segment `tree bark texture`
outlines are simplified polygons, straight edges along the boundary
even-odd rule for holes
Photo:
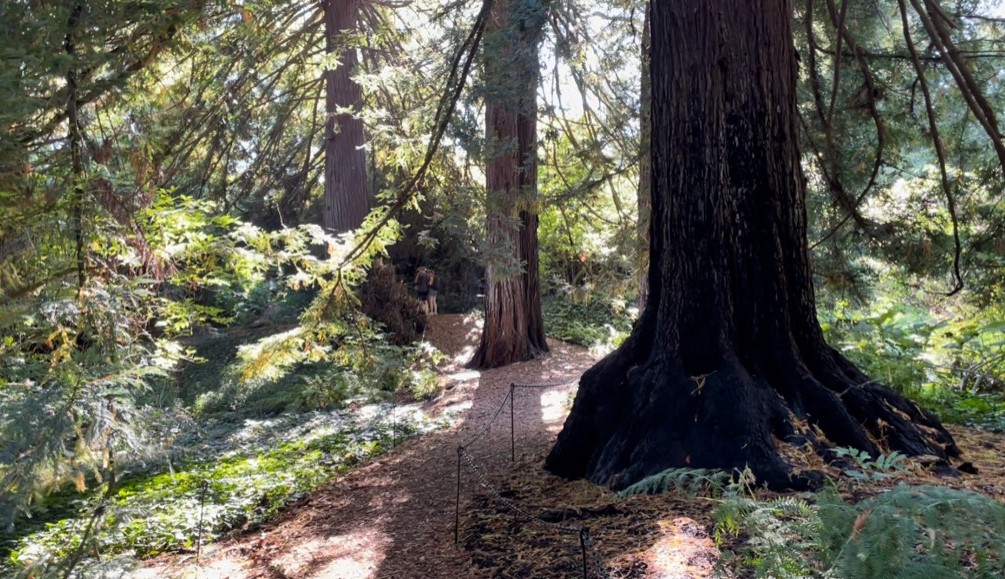
[[[760,480],[778,489],[806,486],[816,478],[812,473],[796,473],[782,452],[784,445],[812,449],[829,459],[829,447],[851,446],[876,455],[884,450],[951,457],[960,454],[951,436],[933,416],[898,394],[874,382],[826,344],[817,320],[806,239],[805,182],[800,165],[796,103],[796,63],[790,27],[790,0],[654,0],[652,7],[652,237],[648,303],[633,332],[620,348],[585,373],[570,416],[545,464],[550,471],[620,488],[672,467],[750,468]]]
[[[650,16],[651,7],[648,2],[644,19],[641,47],[640,124],[639,173],[640,177],[637,196],[638,219],[637,224],[638,303],[639,311],[644,310],[648,297],[648,268],[650,245],[651,211],[651,180],[652,176],[651,165],[651,121],[652,99],[650,64],[651,43]]]
[[[474,367],[491,368],[529,359],[548,350],[544,332],[539,279],[538,242],[536,98],[539,75],[538,49],[547,15],[547,3],[533,0],[497,0],[494,4],[483,42],[483,53],[486,94],[487,275],[484,326],[480,344],[471,362]]]
[[[325,196],[323,224],[328,232],[342,233],[359,227],[369,211],[370,197],[367,187],[366,162],[364,147],[364,129],[362,120],[355,116],[362,104],[361,87],[352,79],[358,60],[355,47],[345,41],[344,37],[357,31],[361,0],[322,0],[325,23],[326,49],[327,54],[340,53],[338,67],[324,72],[326,90],[325,109],[327,116],[325,132]]]

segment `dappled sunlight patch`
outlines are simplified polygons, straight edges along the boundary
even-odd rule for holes
[[[559,390],[547,390],[540,395],[541,415],[542,420],[547,426],[548,432],[557,432],[560,428],[561,423],[565,418],[571,406],[571,397],[568,389],[563,389]]]
[[[466,365],[473,357],[478,346],[471,346],[465,346],[451,358],[452,362],[457,365]]]
[[[481,377],[481,372],[474,370],[465,370],[462,371],[446,375],[446,378],[454,382],[465,382],[477,380]]]
[[[541,470],[544,454],[526,454],[510,471],[496,480],[501,494],[546,521],[573,528],[587,526],[592,541],[611,577],[642,579],[646,577],[647,553],[663,532],[655,521],[687,515],[703,530],[710,529],[709,503],[678,495],[639,496],[620,501],[610,490],[582,480],[568,481]],[[582,558],[577,536],[523,520],[490,495],[478,491],[462,517],[461,542],[473,566],[493,572],[498,577],[564,578],[582,576]],[[691,563],[696,567],[699,558],[696,554]]]
[[[655,579],[673,578],[677,577],[695,579],[714,576],[715,564],[719,558],[720,552],[704,527],[689,517],[678,517],[671,520],[661,520],[657,523],[660,529],[661,535],[654,545],[647,550],[643,559],[646,566],[645,577]]]
[[[444,353],[448,358],[447,370],[462,368],[471,360],[479,343],[483,324],[482,316],[475,314],[451,315],[440,315],[428,317],[424,339]]]
[[[384,558],[385,551],[391,539],[383,532],[373,529],[364,529],[344,534],[333,535],[323,538],[315,538],[293,546],[287,551],[271,561],[271,565],[284,576],[308,576],[318,579],[363,579],[374,576]]]
[[[137,569],[128,574],[129,579],[164,579],[168,577],[175,579],[244,579],[252,577],[246,560],[236,558],[228,553],[212,558],[206,557],[208,550],[204,550],[202,560],[196,566],[194,554],[180,559],[173,566],[161,565],[151,566]]]

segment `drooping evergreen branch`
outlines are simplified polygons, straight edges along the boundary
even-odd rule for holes
[[[834,63],[834,78],[826,118],[823,122],[823,128],[827,144],[825,155],[831,170],[824,172],[836,200],[846,212],[848,217],[817,243],[829,237],[850,218],[854,220],[863,231],[874,237],[878,237],[878,232],[874,223],[864,217],[858,208],[875,185],[882,164],[886,141],[886,132],[885,123],[878,110],[876,102],[877,88],[874,74],[862,54],[859,44],[846,25],[846,12],[847,2],[843,2],[839,13],[834,0],[826,0],[829,17],[837,35]],[[833,118],[841,66],[841,46],[842,42],[848,46],[863,76],[867,109],[874,125],[877,142],[872,169],[868,180],[862,191],[855,198],[846,190],[840,177],[838,153],[833,141]],[[811,53],[815,44],[813,40],[812,22],[807,22],[807,33],[811,43]],[[823,100],[817,97],[818,108]],[[825,115],[821,112],[817,114],[823,119]],[[807,10],[811,15],[812,3]]]
[[[994,111],[984,95],[969,69],[968,64],[955,45],[950,36],[947,23],[949,19],[935,0],[924,0],[924,7],[919,0],[909,0],[933,43],[938,50],[947,69],[953,77],[963,97],[988,136],[997,155],[1002,169],[1005,175],[1005,142],[1000,131]]]
[[[400,188],[393,201],[379,221],[371,227],[347,254],[339,266],[344,266],[363,254],[379,233],[411,200],[419,186],[423,183],[461,96],[482,39],[488,20],[493,0],[483,0],[481,8],[469,33],[452,58],[447,79],[434,115],[433,129],[428,142],[423,162],[408,181]]]
[[[913,58],[912,61],[923,96],[933,145],[937,156],[942,188],[946,197],[947,209],[950,217],[954,242],[953,274],[954,284],[947,295],[951,296],[963,289],[964,285],[960,270],[960,263],[962,250],[955,202],[948,176],[945,151],[938,129],[936,116],[933,108],[931,95],[923,67],[917,57],[917,51],[911,36],[909,20],[905,0],[898,0],[898,4],[902,22],[903,34],[907,47]]]

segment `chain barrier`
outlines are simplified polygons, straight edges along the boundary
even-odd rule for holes
[[[582,527],[565,525],[548,521],[540,518],[505,496],[488,482],[486,475],[476,464],[471,456],[464,448],[460,447],[459,454],[475,477],[478,483],[483,487],[499,502],[528,521],[539,526],[564,533],[576,535],[580,533]]]
[[[474,476],[477,482],[498,502],[527,522],[557,532],[578,537],[582,554],[583,579],[591,579],[589,559],[593,561],[592,577],[599,579],[611,579],[603,561],[590,536],[588,526],[573,526],[549,521],[544,519],[503,495],[501,491],[490,483],[486,474],[478,465],[468,450],[472,444],[491,431],[491,426],[499,416],[508,400],[510,404],[512,461],[515,461],[515,389],[548,389],[573,384],[575,380],[563,382],[546,384],[510,384],[509,391],[485,426],[474,435],[468,442],[457,447],[458,458],[455,515],[455,544],[459,543],[461,481],[462,462]]]
[[[519,384],[511,383],[509,392],[510,410],[511,442],[511,462],[515,462],[515,390],[519,388],[522,389],[534,389],[543,390],[573,384],[579,380],[572,380],[558,383],[530,384]]]
[[[491,431],[492,425],[501,413],[507,401],[512,399],[513,390],[511,386],[509,393],[502,400],[492,416],[479,431],[476,432],[474,436],[461,446],[465,448],[469,447],[477,441],[483,436]]]
[[[578,379],[561,382],[534,384],[511,384],[511,387],[527,389],[547,389],[570,385],[578,382]]]

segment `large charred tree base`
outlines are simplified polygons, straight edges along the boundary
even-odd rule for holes
[[[679,356],[666,356],[645,346],[652,343],[651,325],[642,319],[631,339],[583,375],[575,405],[546,463],[547,470],[563,476],[621,488],[669,468],[750,469],[760,481],[775,489],[799,489],[814,485],[820,473],[796,472],[780,451],[783,444],[813,450],[828,459],[830,448],[850,446],[873,454],[895,450],[908,455],[959,456],[959,451],[950,435],[932,415],[899,394],[868,379],[848,361],[826,345],[803,361],[790,352],[768,359],[747,360],[726,356],[716,368],[692,376]]]
[[[903,397],[875,383],[825,343],[817,318],[808,251],[804,177],[800,166],[796,62],[790,23],[793,10],[790,0],[722,0],[700,3],[683,0],[663,0],[651,3],[652,155],[652,212],[648,304],[631,337],[617,350],[584,375],[574,407],[546,464],[554,473],[622,487],[672,467],[751,469],[760,480],[777,489],[807,486],[808,476],[799,472],[790,445],[826,454],[829,447],[851,446],[874,455],[886,450],[951,458],[960,453],[948,432],[930,415]]]

